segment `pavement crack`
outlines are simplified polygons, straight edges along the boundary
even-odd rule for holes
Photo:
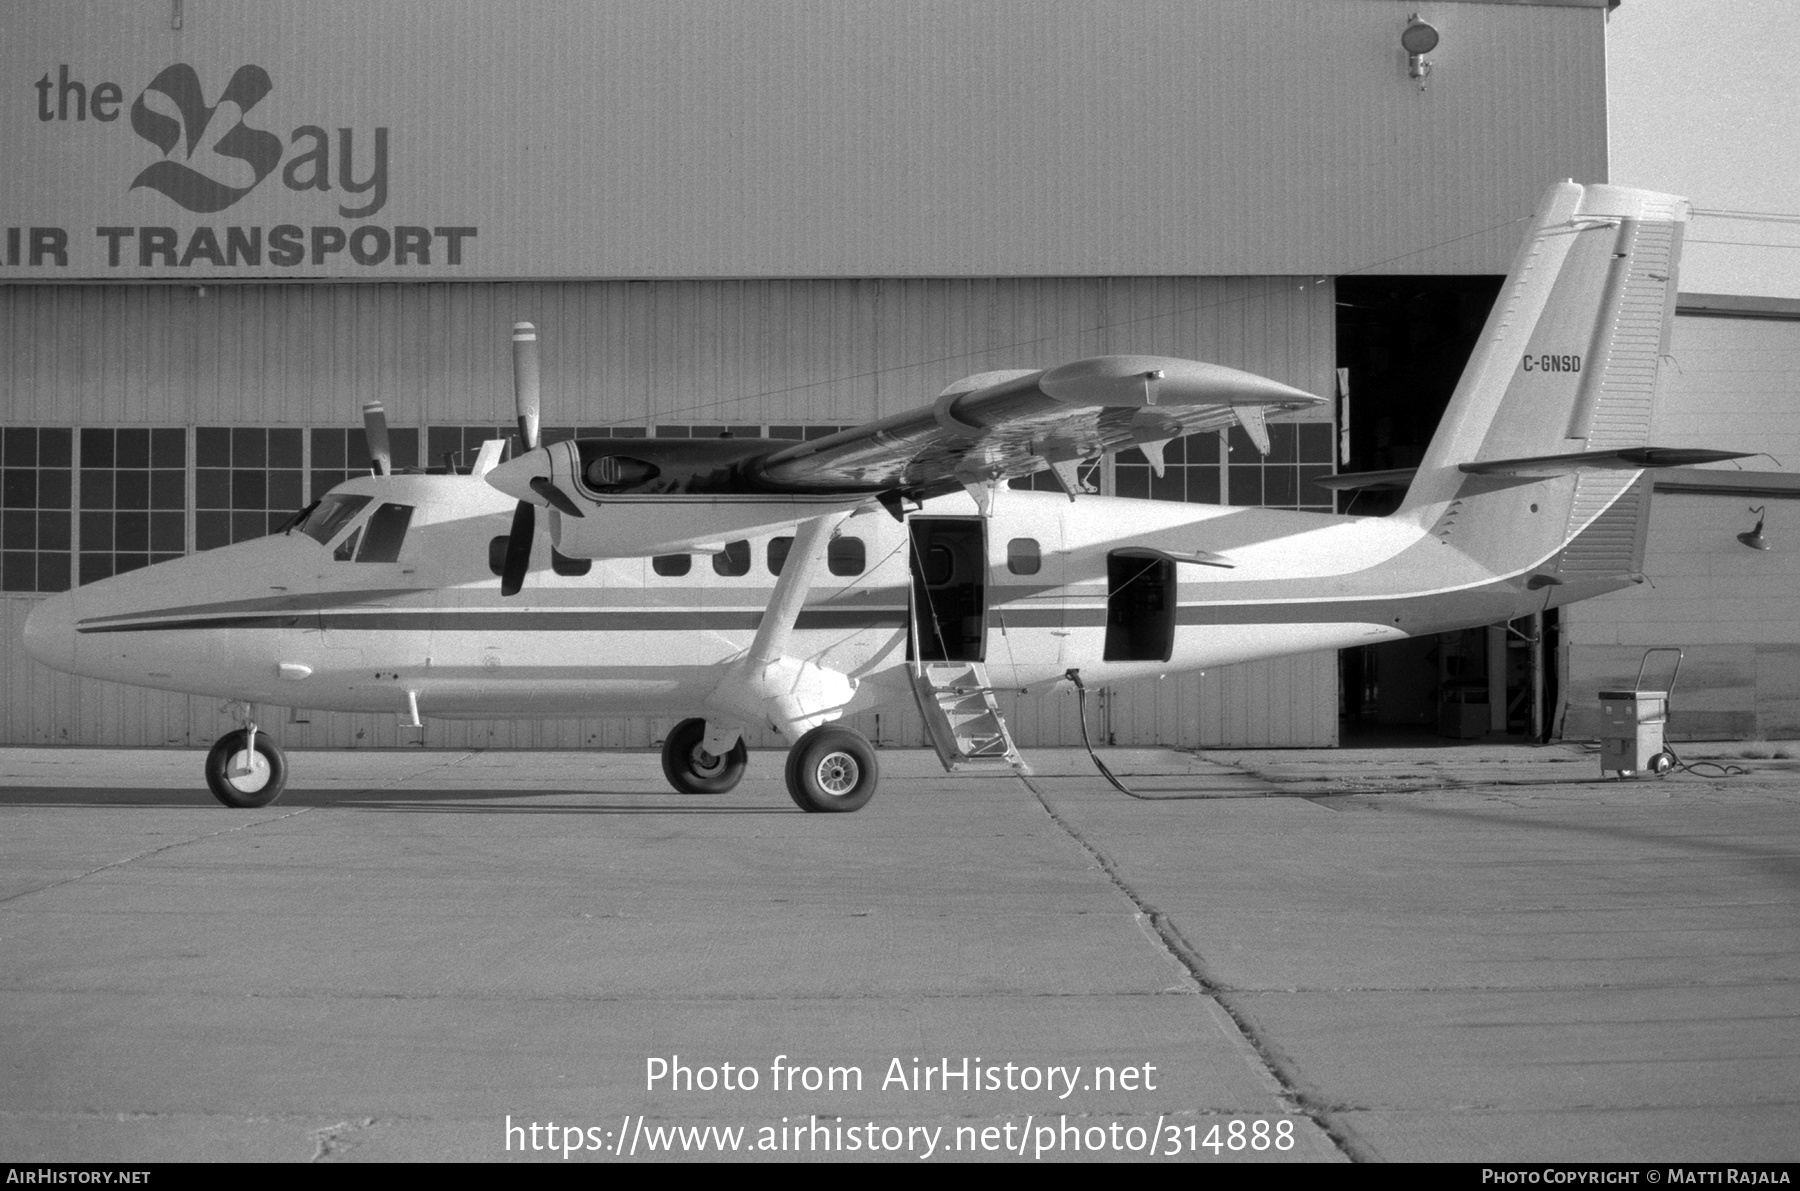
[[[336,805],[348,798],[380,793],[396,789],[408,783],[441,771],[453,769],[486,750],[473,749],[446,760],[439,760],[416,771],[406,774],[377,786],[360,788],[352,791],[345,791],[338,797],[321,805]]]
[[[1123,875],[1109,857],[1052,807],[1047,797],[1028,776],[1021,774],[1018,779],[1029,789],[1050,819],[1101,868],[1111,882],[1134,906],[1155,932],[1155,938],[1166,955],[1184,969],[1199,991],[1225,1015],[1262,1064],[1265,1072],[1280,1090],[1281,1097],[1314,1124],[1352,1162],[1378,1161],[1379,1156],[1337,1117],[1337,1106],[1309,1092],[1302,1084],[1295,1065],[1262,1030],[1236,996],[1207,972],[1203,959],[1166,914],[1147,900]]]
[[[80,881],[92,876],[182,847],[276,822],[304,813],[313,808],[301,807],[265,818],[261,818],[151,848],[120,860],[101,865],[81,873],[0,898],[0,905]]]

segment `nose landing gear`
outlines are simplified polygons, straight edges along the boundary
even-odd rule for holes
[[[284,790],[287,774],[284,754],[267,734],[259,732],[253,721],[247,727],[229,732],[218,740],[209,751],[205,764],[205,774],[208,787],[217,800],[229,807],[244,809],[264,807],[274,802]]]
[[[743,775],[747,762],[747,748],[741,737],[724,754],[713,754],[705,749],[706,721],[700,717],[680,721],[669,733],[662,748],[662,764],[666,779],[678,792],[694,794],[723,793],[735,787]]]

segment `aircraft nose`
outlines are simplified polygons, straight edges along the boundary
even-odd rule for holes
[[[76,633],[75,592],[69,592],[53,596],[39,603],[27,616],[22,635],[25,648],[29,655],[43,664],[65,672],[73,671],[75,661]]]

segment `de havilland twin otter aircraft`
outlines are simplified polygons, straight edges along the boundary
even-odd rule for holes
[[[981,373],[949,386],[933,404],[814,440],[583,439],[539,445],[536,332],[523,322],[513,330],[521,455],[501,463],[502,442],[488,442],[470,475],[393,472],[378,409],[368,421],[374,474],[341,484],[299,514],[287,531],[123,574],[43,601],[26,621],[25,645],[40,662],[78,675],[232,700],[243,724],[214,745],[204,767],[211,791],[228,806],[266,806],[285,785],[284,755],[253,719],[256,704],[439,717],[685,716],[663,744],[664,773],[681,792],[725,792],[746,769],[745,728],[767,724],[789,742],[785,784],[805,811],[856,811],[875,791],[879,763],[867,739],[837,720],[893,701],[916,700],[945,766],[1020,763],[992,692],[1109,682],[1492,624],[1638,583],[1654,469],[1737,456],[1647,445],[1659,371],[1669,338],[1686,201],[1617,186],[1558,184],[1548,189],[1437,432],[1415,474],[1338,477],[1339,486],[1410,481],[1402,506],[1384,518],[1155,502],[1084,494],[1079,463],[1135,445],[1158,467],[1166,440],[1237,423],[1267,452],[1266,411],[1292,411],[1323,400],[1271,380],[1213,364],[1149,356],[1101,356],[1043,370]],[[1062,492],[1008,490],[1007,480],[1046,469]]]

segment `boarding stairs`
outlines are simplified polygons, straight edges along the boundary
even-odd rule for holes
[[[983,663],[966,661],[914,661],[910,666],[913,689],[932,744],[947,772],[1008,769],[1024,775],[1030,772],[1014,744],[997,703]]]

